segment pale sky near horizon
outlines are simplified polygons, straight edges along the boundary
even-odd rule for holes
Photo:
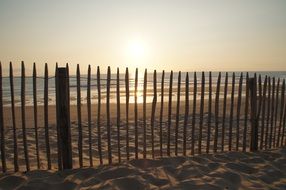
[[[21,60],[25,61],[28,72],[32,69],[32,63],[36,62],[40,73],[45,62],[49,64],[51,72],[54,72],[55,61],[62,65],[68,62],[73,69],[78,62],[85,73],[88,63],[94,67],[98,65],[104,68],[109,64],[114,72],[117,66],[122,70],[127,66],[133,69],[137,67],[142,70],[145,68],[161,70],[188,71],[210,71],[286,71],[286,0],[242,0],[238,1],[220,0],[199,0],[195,1],[187,0],[137,1],[133,0],[127,1],[110,0],[98,1],[85,0],[81,1],[31,0],[0,0],[0,60],[2,64],[4,75],[8,70],[9,60],[14,63],[15,73],[19,68]]]

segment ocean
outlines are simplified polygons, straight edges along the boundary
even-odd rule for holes
[[[9,77],[3,77],[3,106],[11,106],[10,85],[10,81]],[[25,82],[26,88],[25,92],[26,96],[26,106],[33,105],[33,80],[31,76],[27,76]],[[21,105],[21,77],[18,76],[14,76],[14,83],[15,103],[16,107]],[[38,105],[43,105],[44,101],[44,77],[37,77],[37,100]],[[48,105],[55,105],[55,77],[49,77],[48,88]],[[286,71],[278,72],[250,72],[248,76],[253,77],[255,73],[262,76],[263,82],[265,76],[268,76],[282,79],[286,79]],[[72,105],[77,103],[76,80],[76,76],[70,76],[70,102]],[[147,97],[146,99],[147,103],[152,102],[153,98],[153,73],[147,73]],[[91,79],[91,103],[97,103],[97,85],[96,74],[92,74]],[[87,75],[81,75],[81,98],[82,104],[86,103],[87,91]],[[116,74],[111,74],[110,99],[110,103],[116,103]],[[139,73],[138,86],[138,90],[137,94],[138,98],[138,104],[143,102],[143,73]],[[101,93],[102,103],[106,102],[106,82],[107,74],[101,74]],[[125,103],[125,74],[120,74],[120,91],[121,103]],[[135,75],[130,74],[129,78],[130,98],[129,102],[134,103],[134,81]],[[178,73],[174,71],[173,78],[173,101],[176,101],[177,92],[176,92],[178,81]],[[165,73],[164,89],[165,99],[169,92],[170,73]],[[160,101],[161,83],[162,73],[157,73],[157,80],[158,102]],[[215,86],[219,72],[212,72],[212,86]],[[186,72],[182,72],[181,79],[181,88],[184,88]],[[194,72],[189,72],[190,87],[192,87],[194,80]],[[205,77],[206,88],[208,88],[209,78],[209,72],[205,72]],[[202,72],[197,72],[197,76],[198,86],[200,86]],[[231,85],[232,76],[232,72],[228,72],[228,84]],[[237,85],[241,72],[234,72]],[[221,87],[224,86],[225,72],[222,73]],[[243,78],[245,79],[247,73],[243,71]],[[182,90],[181,97],[182,101],[184,97],[184,93]],[[219,93],[223,93],[222,87]],[[215,93],[213,89],[213,97]],[[192,95],[192,91],[190,91],[190,95]],[[208,98],[207,94],[204,98]]]

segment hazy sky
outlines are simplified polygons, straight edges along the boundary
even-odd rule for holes
[[[109,64],[114,72],[117,66],[123,69],[127,66],[132,68],[166,70],[198,71],[203,70],[223,71],[228,70],[250,71],[257,70],[286,70],[286,0],[241,0],[237,1],[221,0],[208,0],[187,1],[173,0],[153,1],[118,0],[110,1],[106,0],[98,1],[79,0],[75,1],[51,0],[0,0],[0,59],[6,73],[9,61],[13,61],[15,68],[19,67],[21,59],[25,61],[27,69],[31,69],[32,63],[36,62],[40,72],[44,63],[48,62],[53,73],[55,61],[62,65],[68,62],[73,69],[76,63],[80,63],[85,72],[88,64],[97,65],[105,67]]]

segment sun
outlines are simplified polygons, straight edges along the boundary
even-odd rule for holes
[[[145,46],[143,42],[139,40],[133,40],[135,41],[131,41],[128,46],[128,52],[129,56],[133,58],[134,59],[141,59],[145,56],[145,52],[146,50]]]

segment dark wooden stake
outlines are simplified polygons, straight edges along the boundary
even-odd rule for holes
[[[68,83],[69,79],[68,71],[67,67],[65,68],[59,68],[57,69],[56,80],[57,85],[56,86],[56,93],[57,121],[57,125],[59,129],[60,135],[61,145],[58,150],[59,151],[61,152],[62,160],[62,168],[65,169],[71,169],[73,164],[72,163],[72,153],[70,123],[69,101],[69,81]]]

